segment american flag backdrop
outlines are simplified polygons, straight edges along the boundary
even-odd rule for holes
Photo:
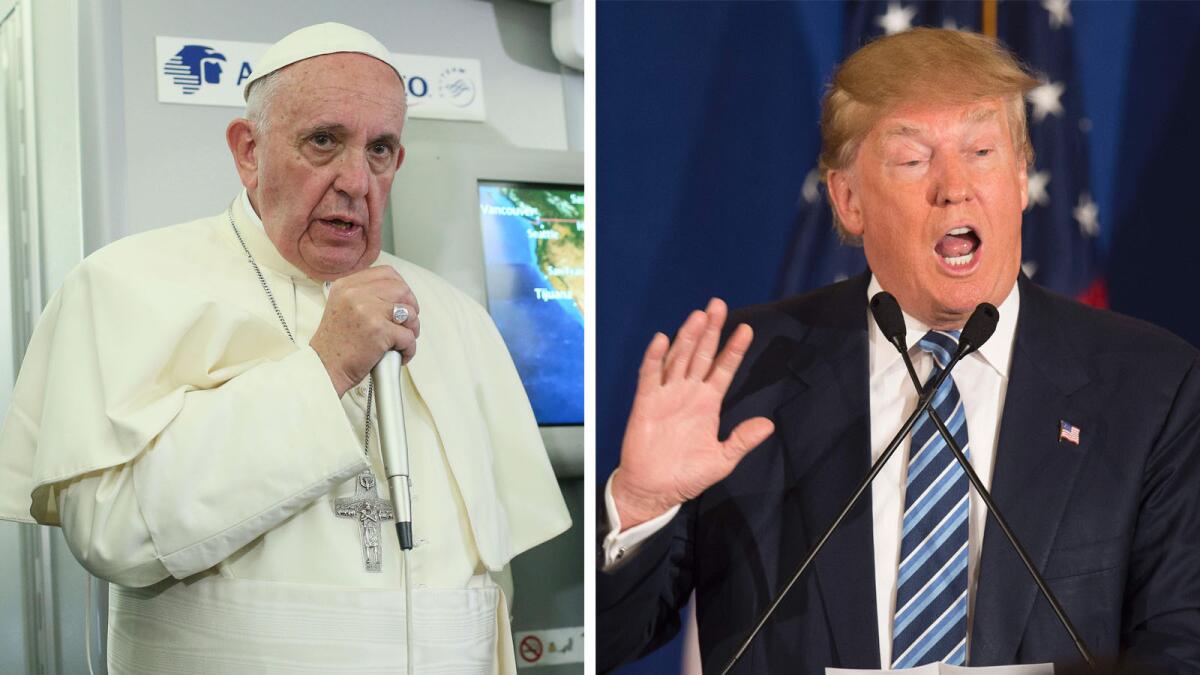
[[[1029,206],[1023,218],[1023,270],[1034,282],[1093,305],[1108,306],[1099,236],[1102,219],[1091,192],[1087,138],[1091,123],[1084,117],[1073,50],[1070,0],[1042,0],[1038,2],[986,2],[903,1],[846,3],[843,51],[846,56],[874,38],[924,25],[992,33],[1008,46],[1042,84],[1027,95],[1028,124],[1035,151],[1035,163],[1029,172]],[[779,286],[780,296],[803,292],[859,273],[867,267],[861,248],[844,246],[838,241],[824,187],[819,183],[815,156],[799,197],[790,254],[782,267]]]

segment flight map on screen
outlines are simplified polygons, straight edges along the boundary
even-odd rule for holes
[[[583,361],[584,329],[584,195],[582,187],[479,181],[479,191],[489,312],[505,339],[540,425],[578,425],[583,423],[584,392]]]

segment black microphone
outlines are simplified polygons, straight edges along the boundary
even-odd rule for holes
[[[1027,553],[1014,534],[987,490],[936,410],[931,406],[928,411],[929,416],[989,512],[1012,546],[1071,638],[1088,666],[1094,669],[1096,665],[1094,658],[1041,575],[1034,566]],[[895,297],[883,290],[871,299],[870,307],[877,324],[885,337],[900,353],[915,388],[921,394],[922,388],[905,345],[905,325],[901,309]],[[958,352],[961,356],[976,350],[994,333],[999,317],[998,310],[991,304],[981,303],[969,318],[960,335]]]
[[[978,305],[966,322],[960,334],[957,358],[960,359],[981,347],[993,334],[997,326],[999,318],[999,313],[995,306],[985,302]],[[893,296],[892,303],[896,302]],[[896,305],[897,311],[900,306]]]
[[[898,303],[892,295],[886,291],[881,291],[873,296],[869,302],[869,307],[877,325],[886,339],[900,351],[907,351],[906,334],[906,326]]]
[[[960,346],[945,368],[919,397],[918,404],[880,456],[872,465],[867,475],[852,494],[833,522],[823,534],[776,598],[763,613],[758,622],[720,674],[726,675],[744,653],[786,595],[807,569],[830,537],[864,493],[904,439],[911,431],[922,413],[933,410],[932,404],[933,396],[958,362],[968,353],[985,343],[994,331],[999,314],[993,306],[990,321],[986,312],[978,308],[969,320],[963,332],[967,333],[967,326],[971,329],[967,346],[963,346],[960,337]],[[901,330],[903,330],[903,321],[901,317]],[[899,342],[903,345],[903,335]],[[983,317],[976,319],[977,314]]]
[[[894,296],[886,291],[880,291],[871,298],[869,305],[876,323],[887,340],[900,352],[907,358],[906,327],[901,309]],[[918,377],[909,358],[902,359],[913,381],[920,382]]]
[[[907,354],[906,328],[900,307],[894,296],[886,291],[881,291],[873,296],[869,303],[870,308],[877,324],[887,340],[903,353]],[[995,330],[999,319],[999,311],[989,303],[981,303],[976,308],[967,321],[959,337],[956,359],[960,359],[976,350],[989,339]]]

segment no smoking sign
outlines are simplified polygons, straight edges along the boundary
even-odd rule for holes
[[[543,654],[543,645],[540,639],[534,635],[528,635],[522,639],[519,645],[519,653],[522,660],[528,664],[534,664],[538,662]]]
[[[584,658],[584,627],[568,627],[530,631],[526,631],[515,634],[517,664],[519,668],[524,668],[573,663],[582,663]]]

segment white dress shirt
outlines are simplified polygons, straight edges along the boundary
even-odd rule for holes
[[[956,366],[952,374],[966,410],[969,459],[982,482],[989,489],[1010,367],[1020,300],[1016,283],[999,308],[999,321],[994,334],[978,351],[969,355]],[[907,437],[871,485],[874,546],[876,604],[881,664],[891,663],[892,631],[908,453],[912,435]],[[881,456],[891,438],[915,408],[918,398],[899,353],[885,338],[871,316],[867,316],[868,338],[872,463]],[[611,489],[611,476],[605,491],[606,508],[611,530],[604,541],[606,567],[634,551],[637,545],[666,525],[678,511],[678,506],[649,521],[622,531]],[[968,637],[972,626],[978,565],[987,516],[986,507],[971,487],[970,496],[968,576]],[[904,312],[910,358],[923,383],[933,370],[934,358],[916,345],[930,328]],[[883,289],[873,276],[868,287],[868,299]]]

